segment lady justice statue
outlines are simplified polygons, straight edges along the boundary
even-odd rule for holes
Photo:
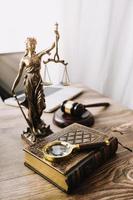
[[[55,42],[51,47],[51,48],[42,51],[38,53],[35,52],[37,42],[35,38],[28,37],[26,41],[26,50],[25,54],[21,60],[19,66],[19,71],[17,76],[13,84],[12,88],[12,92],[17,101],[22,112],[28,124],[27,132],[24,132],[27,138],[30,137],[32,142],[35,142],[37,138],[42,137],[44,137],[52,132],[49,125],[46,128],[46,124],[41,120],[41,116],[43,111],[46,107],[45,100],[45,96],[43,92],[43,85],[40,73],[41,64],[41,60],[42,56],[46,54],[50,54],[51,50],[55,47]],[[24,75],[24,84],[25,96],[26,96],[25,100],[22,105],[24,105],[28,110],[28,116],[27,118],[15,94],[15,89],[19,82],[22,76],[24,70],[25,74]],[[56,34],[58,35],[57,31]]]

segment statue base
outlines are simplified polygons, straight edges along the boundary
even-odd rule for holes
[[[33,135],[33,133],[31,133],[30,128],[27,128],[27,131],[23,131],[23,134],[21,134],[21,137],[24,142],[28,145],[30,145],[41,142],[41,141],[45,140],[45,136],[46,137],[53,133],[54,132],[50,129],[50,125],[47,127],[45,127],[44,131],[40,134]]]

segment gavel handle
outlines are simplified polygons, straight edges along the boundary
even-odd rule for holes
[[[103,106],[107,107],[111,104],[107,102],[102,102],[104,103],[96,103],[92,104],[84,105],[85,109],[87,107],[98,107]]]

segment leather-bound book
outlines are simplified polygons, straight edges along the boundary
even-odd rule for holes
[[[97,130],[81,125],[75,123],[63,129],[59,132],[51,135],[45,138],[45,141],[32,145],[24,149],[25,156],[24,160],[24,164],[28,167],[36,172],[55,185],[62,190],[68,193],[72,192],[85,178],[89,178],[89,175],[93,173],[98,167],[104,163],[116,153],[118,146],[118,141],[116,137],[109,138],[109,145],[104,145],[94,150],[74,151],[68,156],[57,161],[52,162],[45,159],[43,151],[44,147],[50,142],[56,140],[66,141],[72,144],[94,143],[98,143],[103,141],[107,136],[103,133],[102,133]]]

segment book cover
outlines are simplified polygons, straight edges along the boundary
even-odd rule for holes
[[[57,162],[53,162],[47,161],[44,157],[43,151],[42,150],[46,144],[52,141],[57,140],[66,141],[72,144],[77,144],[89,142],[92,143],[101,142],[108,136],[103,133],[91,128],[81,125],[75,123],[63,129],[59,132],[51,135],[45,138],[45,140],[39,143],[30,146],[24,149],[25,155],[25,159],[24,164],[42,176],[62,190],[68,193],[72,192],[75,187],[76,187],[87,177],[97,168],[104,163],[111,157],[114,155],[118,147],[118,139],[113,137],[109,139],[110,143],[108,146],[101,146],[98,150],[88,151],[83,151],[81,152],[77,151],[73,152],[67,157],[62,159]]]

